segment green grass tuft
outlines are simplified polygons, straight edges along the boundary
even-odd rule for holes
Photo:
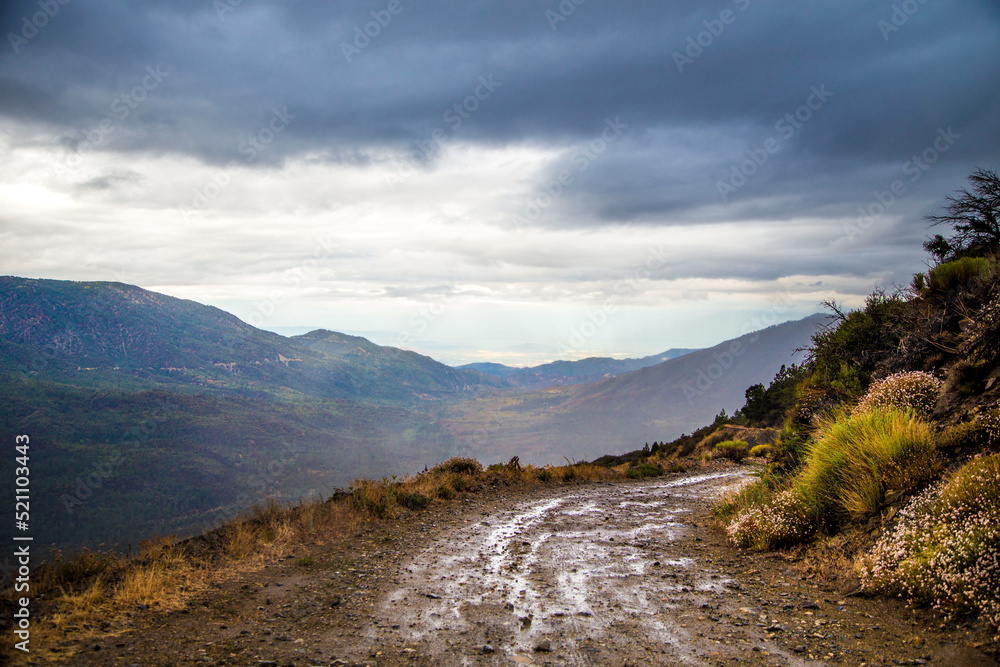
[[[663,468],[658,465],[646,463],[640,463],[628,468],[626,475],[629,479],[639,479],[662,476],[664,472]]]
[[[883,505],[887,491],[912,492],[930,481],[939,473],[941,466],[936,449],[933,427],[908,411],[874,408],[867,412],[844,416],[823,426],[810,444],[806,446],[804,464],[797,474],[782,486],[773,479],[761,480],[744,488],[716,507],[716,516],[729,521],[727,532],[737,545],[760,550],[797,542],[809,538],[820,525],[836,524],[848,519],[857,521],[875,515]]]

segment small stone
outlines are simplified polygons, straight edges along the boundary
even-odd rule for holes
[[[481,651],[482,654],[491,654],[495,652],[495,651],[494,647],[488,644],[482,646]]]
[[[792,650],[796,653],[803,653],[806,651],[806,647],[803,645],[796,645]]]
[[[427,598],[437,600],[437,599],[441,599],[441,596],[436,594],[430,593],[426,593],[428,594],[425,594]]]
[[[810,600],[805,600],[799,604],[799,609],[803,610],[818,609],[819,607],[814,601]]]
[[[550,640],[543,640],[536,645],[534,650],[537,652],[551,652],[552,649]]]

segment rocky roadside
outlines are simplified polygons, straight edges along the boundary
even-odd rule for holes
[[[853,577],[803,553],[750,554],[733,548],[713,526],[708,495],[686,493],[683,475],[658,480],[495,489],[379,523],[334,543],[302,545],[256,572],[239,575],[198,597],[177,613],[136,610],[130,630],[91,643],[66,663],[73,665],[159,666],[199,664],[272,666],[340,665],[545,664],[645,665],[654,664],[755,665],[994,665],[992,637],[982,627],[947,621],[928,611],[913,611],[895,599],[857,597]],[[644,530],[653,514],[672,511],[662,530]],[[591,577],[592,564],[611,560],[615,568]],[[573,544],[583,560],[575,566],[564,545]],[[663,503],[647,502],[655,492]],[[498,534],[507,542],[489,543]]]

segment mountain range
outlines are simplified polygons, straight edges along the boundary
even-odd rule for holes
[[[672,350],[646,359],[557,362],[533,369],[487,366],[452,368],[415,352],[375,344],[363,338],[325,330],[289,337],[260,330],[219,309],[118,283],[36,280],[0,276],[0,429],[6,438],[28,433],[34,445],[32,514],[38,528],[35,540],[59,547],[135,543],[144,536],[168,533],[193,534],[265,499],[288,500],[332,491],[358,478],[408,474],[457,454],[468,454],[490,463],[515,455],[534,463],[587,458],[669,438],[702,425],[723,407],[738,409],[746,386],[769,380],[796,348],[806,347],[819,319],[788,323],[737,339],[746,349],[725,364],[726,344],[700,351]],[[11,475],[0,478],[0,493],[11,491]]]
[[[697,350],[674,348],[658,354],[636,359],[616,359],[608,357],[591,357],[574,361],[560,360],[528,368],[519,368],[496,363],[472,363],[457,367],[463,370],[474,370],[503,379],[511,386],[531,389],[591,383],[665,362]]]
[[[486,397],[453,405],[446,422],[468,455],[480,457],[487,453],[494,457],[512,455],[534,462],[557,460],[562,456],[588,459],[610,452],[626,451],[646,442],[671,440],[711,422],[723,409],[731,414],[744,405],[746,388],[757,383],[767,384],[783,366],[803,362],[812,336],[830,321],[827,315],[817,314],[801,320],[774,325],[703,350],[694,351],[667,361],[594,383]]]

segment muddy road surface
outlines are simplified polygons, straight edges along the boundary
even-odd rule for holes
[[[418,648],[414,652],[437,656],[440,664],[622,664],[700,664],[703,655],[728,653],[726,645],[702,632],[707,615],[739,616],[741,612],[730,602],[739,583],[701,558],[700,537],[691,538],[691,524],[697,510],[745,478],[741,472],[722,472],[638,485],[594,485],[554,497],[524,502],[466,527],[446,531],[404,565],[400,586],[386,595],[380,611],[397,626],[399,639]],[[783,665],[802,662],[766,639],[766,632],[741,631],[723,634],[733,650],[743,654],[747,643],[783,658]],[[372,632],[372,641],[384,638]]]
[[[256,667],[375,665],[409,666],[510,665],[867,665],[993,665],[994,638],[979,628],[907,608],[898,599],[856,597],[857,583],[848,572],[815,567],[799,553],[751,554],[734,549],[712,525],[710,508],[722,494],[748,480],[749,471],[736,467],[642,481],[495,489],[431,507],[402,519],[379,523],[340,541],[299,546],[276,562],[213,587],[179,612],[138,612],[124,632],[86,647],[69,662],[78,665],[250,665]]]

